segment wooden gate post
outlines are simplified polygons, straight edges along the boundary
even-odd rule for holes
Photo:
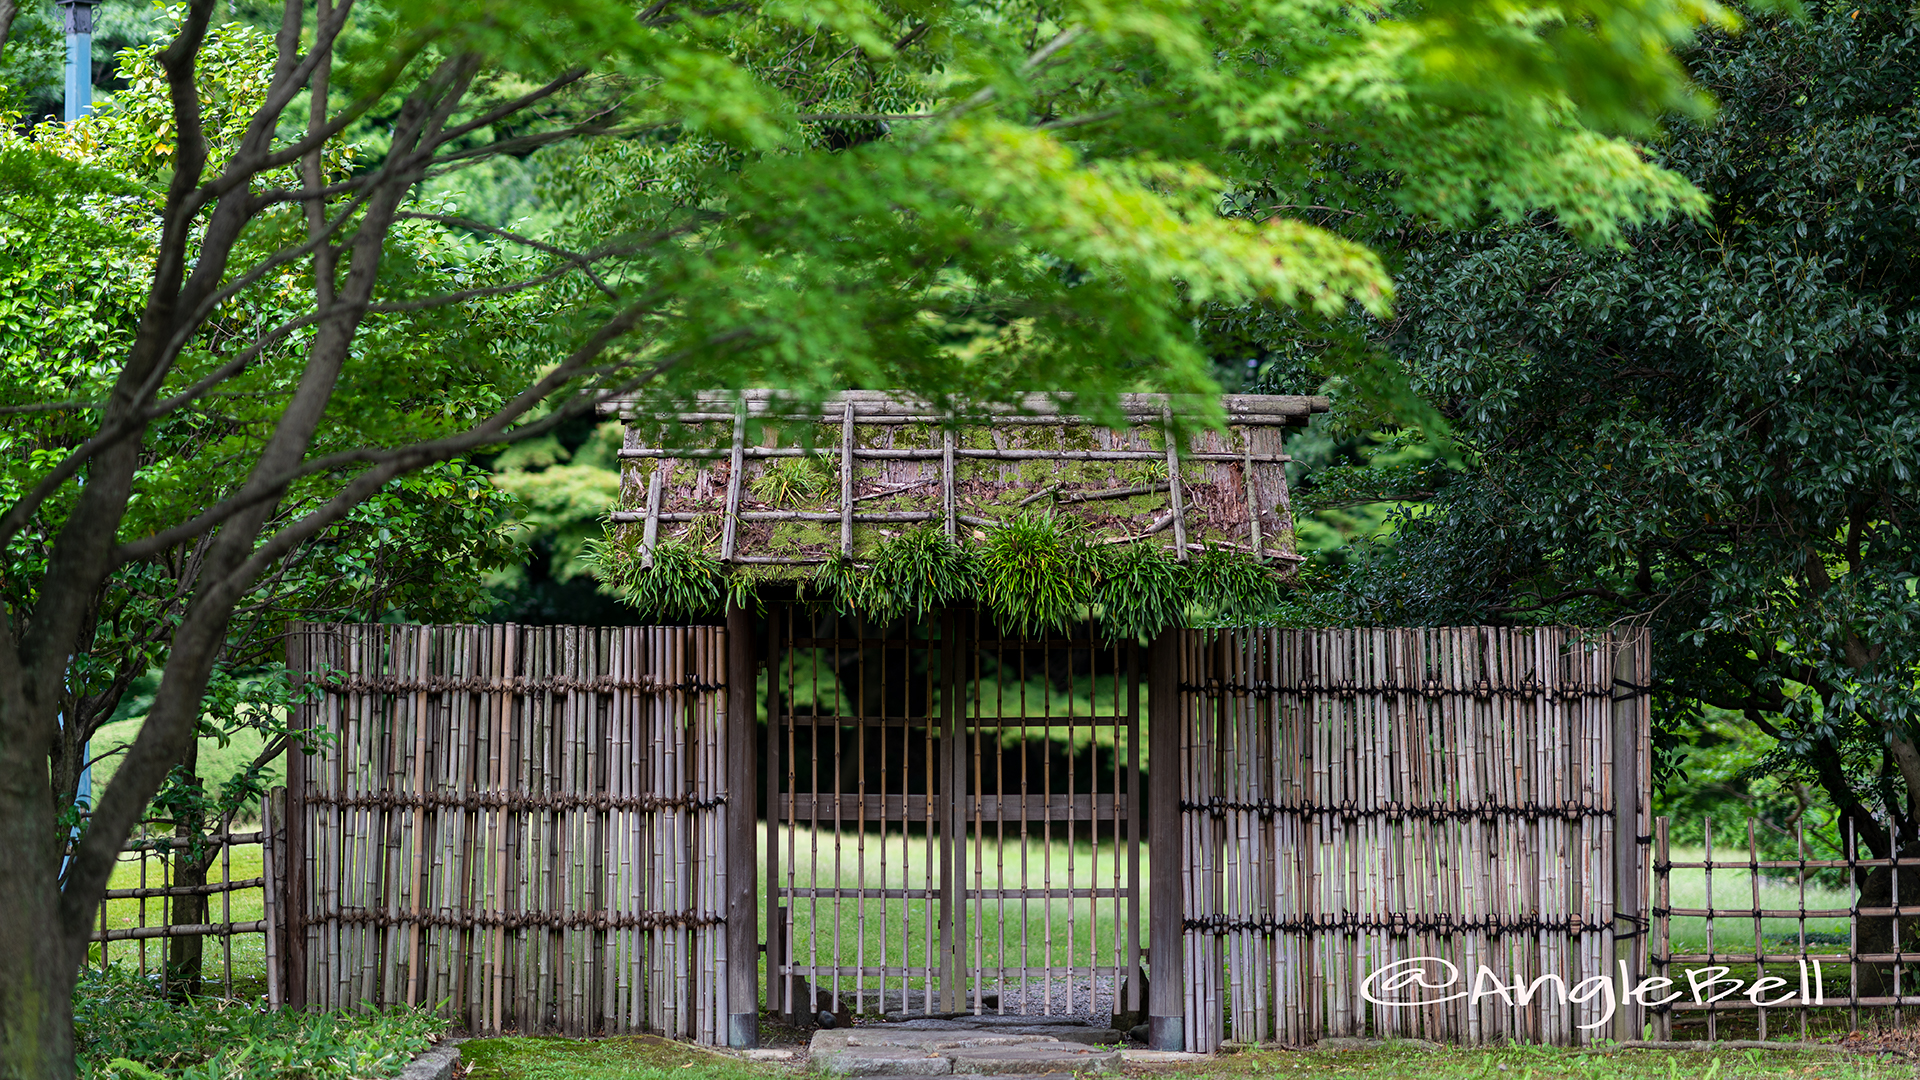
[[[755,1048],[758,1044],[758,1018],[756,829],[757,811],[755,620],[746,609],[731,601],[726,614],[727,648],[726,668],[728,720],[727,795],[727,903],[726,944],[728,1012],[726,1030],[727,1046],[734,1048]]]
[[[1625,999],[1626,990],[1648,974],[1644,969],[1650,921],[1644,900],[1640,853],[1640,828],[1643,719],[1649,675],[1643,668],[1648,639],[1644,630],[1613,634],[1614,655],[1611,716],[1613,773],[1611,777],[1614,821],[1614,943],[1616,971],[1622,972],[1622,1000],[1614,1018],[1615,1038],[1623,1041],[1641,1038],[1645,1012],[1643,1004]]]
[[[1182,841],[1180,800],[1183,782],[1179,665],[1181,630],[1168,628],[1155,637],[1148,648],[1148,821],[1150,901],[1148,1040],[1151,1050],[1185,1051],[1182,881],[1185,856]]]
[[[297,734],[286,747],[285,834],[281,903],[281,924],[285,935],[280,952],[282,1000],[286,1008],[300,1010],[308,1007],[307,936],[306,922],[308,898],[307,861],[307,783],[310,761]],[[314,628],[306,623],[292,623],[287,632],[287,665],[295,692],[306,688],[313,668],[312,645]],[[310,727],[310,706],[296,703],[290,711],[290,728],[297,730]]]
[[[939,997],[941,1011],[958,1013],[970,1009],[968,990],[965,827],[967,819],[964,806],[967,789],[967,768],[961,712],[962,615],[950,607],[942,616],[940,667],[940,775],[937,783],[939,835]]]

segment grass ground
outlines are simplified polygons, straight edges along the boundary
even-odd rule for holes
[[[264,936],[256,933],[205,938],[202,971],[210,992],[225,993],[230,964],[232,996],[249,998],[266,996]],[[160,899],[115,899],[106,903],[105,925],[111,930],[165,924],[165,915]],[[210,896],[209,918],[215,922],[251,922],[263,918],[263,890],[256,886],[226,894]],[[158,972],[164,964],[165,939],[105,942],[107,960],[136,971]],[[255,845],[233,847],[229,867],[216,860],[208,875],[209,882],[257,878],[262,875],[261,847]],[[142,880],[140,859],[125,855],[108,883],[111,890],[161,886],[158,859],[146,859],[147,878]],[[90,947],[90,961],[100,963],[101,942]]]
[[[1566,1077],[1621,1078],[1625,1080],[1735,1080],[1739,1078],[1794,1078],[1798,1080],[1877,1080],[1915,1075],[1909,1060],[1823,1052],[1749,1050],[1701,1052],[1591,1048],[1578,1049],[1526,1046],[1413,1050],[1388,1048],[1340,1052],[1270,1051],[1235,1054],[1168,1072],[1169,1080],[1249,1080],[1253,1078],[1370,1077],[1427,1080],[1543,1080]]]
[[[1711,905],[1706,872],[1698,869],[1673,869],[1669,885],[1672,908],[1755,907],[1754,873],[1744,869],[1715,869],[1711,876]],[[1805,919],[1806,947],[1801,949],[1802,919],[1762,919],[1759,932],[1771,952],[1845,953],[1848,929],[1847,918]],[[1762,875],[1759,880],[1758,907],[1783,910],[1847,908],[1850,904],[1846,891],[1826,888],[1815,883]],[[1714,919],[1710,946],[1714,952],[1753,951],[1755,927],[1753,920]],[[1670,933],[1676,952],[1706,952],[1709,948],[1707,920],[1699,917],[1673,918]],[[1700,849],[1672,849],[1673,861],[1701,861]]]
[[[198,750],[199,774],[215,785],[238,773],[254,760],[265,747],[265,737],[257,730],[242,729],[224,741],[214,738],[201,738]],[[111,782],[127,746],[131,745],[138,733],[143,717],[108,723],[97,732],[90,745],[94,757],[93,778],[96,800]],[[285,783],[285,759],[283,754],[264,769],[267,787]],[[242,828],[256,819],[249,816],[242,820]]]
[[[1122,970],[1127,961],[1121,927],[1126,900],[1101,897],[1044,902],[991,898],[969,902],[966,938],[970,961],[986,967],[1076,964],[1112,968],[1118,945]],[[887,966],[926,964],[939,945],[932,904],[920,899],[797,898],[791,911],[796,964]],[[857,834],[778,828],[781,887],[838,886],[845,889],[924,888],[927,882],[928,847],[924,837],[868,834],[863,847]],[[1004,842],[988,837],[968,846],[967,889],[1037,887],[1114,890],[1117,849],[1113,844],[1020,842],[1010,835]],[[1137,931],[1144,946],[1148,911],[1143,890]],[[1145,882],[1149,861],[1143,848],[1140,857],[1140,882]],[[1122,859],[1119,883],[1124,890],[1131,879]],[[874,990],[873,979],[865,979],[861,988]],[[897,978],[886,981],[891,989],[901,985]]]
[[[464,1080],[728,1080],[773,1080],[794,1074],[789,1069],[746,1061],[656,1036],[630,1036],[598,1040],[580,1040],[552,1037],[508,1037],[467,1041],[461,1048],[462,1060],[470,1070]]]
[[[1593,1048],[1579,1050],[1524,1046],[1468,1049],[1413,1050],[1387,1046],[1379,1049],[1335,1052],[1265,1051],[1223,1055],[1212,1060],[1152,1071],[1129,1066],[1130,1076],[1159,1075],[1171,1080],[1268,1080],[1276,1078],[1363,1077],[1427,1080],[1548,1080],[1552,1078],[1622,1078],[1630,1080],[1887,1080],[1916,1075],[1908,1058],[1827,1052],[1745,1050],[1706,1052]],[[462,1046],[463,1059],[471,1064],[468,1080],[781,1080],[802,1075],[790,1067],[746,1062],[655,1037],[635,1037],[590,1041],[549,1038],[502,1038],[471,1041]]]

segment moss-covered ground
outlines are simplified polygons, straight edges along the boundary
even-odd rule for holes
[[[1625,1080],[1738,1080],[1768,1078],[1803,1080],[1875,1080],[1914,1077],[1914,1063],[1899,1050],[1824,1051],[1727,1049],[1701,1052],[1597,1047],[1580,1049],[1521,1046],[1482,1048],[1409,1049],[1389,1045],[1375,1049],[1340,1051],[1264,1050],[1222,1055],[1206,1061],[1169,1067],[1127,1066],[1129,1076],[1163,1076],[1171,1080],[1309,1080],[1321,1077],[1409,1078],[1413,1080],[1548,1080],[1552,1078],[1621,1078]],[[550,1038],[504,1038],[473,1041],[463,1045],[463,1055],[471,1064],[470,1080],[776,1080],[805,1075],[792,1066],[742,1061],[665,1039],[633,1037],[590,1041]]]

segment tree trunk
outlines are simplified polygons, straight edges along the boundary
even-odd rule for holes
[[[1920,918],[1910,915],[1901,917],[1897,942],[1893,918],[1862,916],[1858,920],[1858,953],[1877,954],[1920,951]],[[1897,993],[1920,994],[1920,975],[1910,963],[1896,991],[1893,965],[1889,963],[1862,963],[1859,967],[1859,991],[1862,996],[1892,996]],[[1891,867],[1876,867],[1868,871],[1862,880],[1858,903],[1861,908],[1883,908],[1894,906],[1894,881]],[[1910,869],[1901,875],[1899,907],[1920,910],[1920,871]],[[1910,846],[1897,851],[1902,858],[1912,858],[1920,854],[1920,850]]]
[[[9,854],[6,872],[0,874],[0,1076],[9,1080],[66,1080],[74,1075],[72,995],[79,959],[62,928],[58,877],[62,846],[52,806],[44,748],[20,737],[0,739],[0,850]]]
[[[205,884],[211,856],[201,842],[205,833],[205,817],[197,800],[182,805],[174,832],[176,846],[169,854],[174,871],[172,881],[173,886],[199,886]],[[202,990],[202,968],[205,938],[197,936],[166,938],[166,981],[171,995],[178,999],[199,995]],[[170,897],[168,924],[173,926],[201,924],[207,922],[208,899],[205,893]],[[197,789],[202,785],[197,770],[197,742],[196,738],[181,767]]]

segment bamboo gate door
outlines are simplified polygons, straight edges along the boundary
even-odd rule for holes
[[[292,754],[284,832],[275,842],[289,852],[284,966],[292,1005],[328,1009],[399,1003],[435,1006],[469,1031],[659,1032],[718,1044],[727,1034],[726,631],[719,627],[569,627],[338,625],[293,627],[288,666],[318,690],[296,709],[294,724],[315,733],[316,754]]]
[[[1104,1015],[1145,1009],[1142,981],[1126,977],[1141,963],[1141,858],[1135,803],[1141,784],[1141,698],[1136,646],[1109,643],[1090,633],[1009,639],[972,610],[955,610],[923,625],[880,627],[789,605],[771,618],[765,860],[768,1006],[788,1012],[811,1012],[834,1005],[862,1012]]]
[[[1226,1040],[1305,1043],[1326,1035],[1375,1035],[1473,1043],[1507,1039],[1566,1044],[1597,1038],[1639,1038],[1646,1013],[1621,992],[1647,973],[1646,930],[1650,775],[1647,640],[1643,632],[1604,634],[1565,628],[1472,628],[1186,632],[1176,636],[1181,766],[1180,829],[1185,1044],[1188,1050],[1212,1050]]]

